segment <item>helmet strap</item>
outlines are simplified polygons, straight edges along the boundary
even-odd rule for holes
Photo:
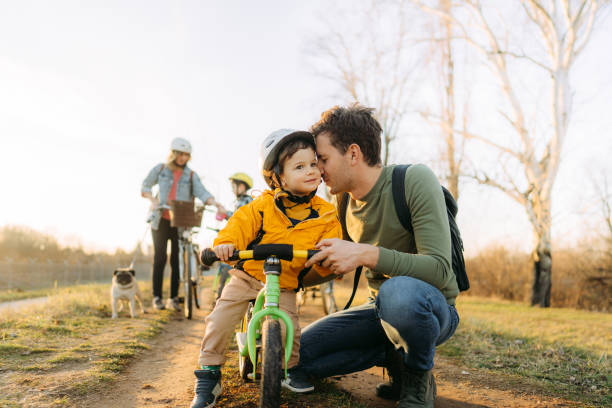
[[[316,194],[317,190],[316,189],[309,193],[308,195],[304,196],[299,196],[295,195],[288,191],[284,189],[282,189],[287,195],[287,199],[292,202],[296,204],[304,204],[309,203]]]

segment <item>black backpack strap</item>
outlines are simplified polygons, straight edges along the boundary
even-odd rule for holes
[[[338,209],[338,214],[342,229],[343,239],[353,242],[348,233],[346,226],[346,213],[348,205],[349,199],[349,193],[342,193],[342,195],[336,198],[339,204]],[[363,267],[359,266],[355,271],[354,278],[353,287],[351,295],[347,303],[344,308],[344,310],[348,309],[352,303],[356,292]]]
[[[392,190],[395,210],[398,218],[403,227],[412,234],[414,234],[411,222],[411,214],[406,200],[405,189],[405,174],[410,164],[406,165],[398,165],[394,167],[392,175]]]
[[[358,266],[355,271],[354,278],[353,287],[351,295],[347,303],[344,308],[344,310],[348,309],[352,303],[353,300],[357,290],[359,281],[362,272],[363,266]]]

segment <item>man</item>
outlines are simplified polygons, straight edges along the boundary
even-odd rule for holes
[[[306,268],[317,263],[340,275],[348,273],[363,264],[371,296],[370,303],[327,316],[312,324],[303,330],[299,369],[301,373],[319,378],[360,371],[376,365],[387,367],[392,382],[377,386],[377,395],[400,400],[398,407],[433,407],[436,391],[432,370],[435,347],[448,339],[455,332],[459,319],[454,304],[459,291],[451,265],[451,241],[445,203],[439,182],[430,169],[423,165],[411,165],[406,172],[405,181],[406,200],[411,212],[414,235],[402,227],[396,215],[391,187],[393,166],[382,167],[380,156],[381,146],[381,126],[372,115],[373,110],[357,105],[346,107],[335,107],[323,113],[321,119],[310,129],[316,138],[318,160],[323,179],[333,194],[348,193],[350,197],[346,212],[346,229],[353,242],[336,239],[325,239],[316,246],[322,250],[305,264]]]

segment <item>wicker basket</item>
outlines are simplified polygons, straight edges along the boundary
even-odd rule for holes
[[[194,201],[170,201],[170,219],[172,227],[186,227],[184,228],[198,227],[201,225],[203,212],[203,207],[197,211],[194,210]]]

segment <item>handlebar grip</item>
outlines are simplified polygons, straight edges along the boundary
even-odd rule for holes
[[[319,252],[321,251],[319,250],[309,250],[307,251],[308,255],[308,259],[309,259],[313,256]]]
[[[202,251],[201,255],[201,259],[202,263],[208,266],[212,265],[215,262],[219,260],[214,251],[210,248],[206,248]]]
[[[202,251],[201,255],[201,259],[202,263],[209,266],[213,264],[214,262],[219,261],[219,259],[211,248],[206,248]],[[239,260],[240,259],[238,250],[234,250],[233,254],[232,255],[229,259],[231,261]]]

